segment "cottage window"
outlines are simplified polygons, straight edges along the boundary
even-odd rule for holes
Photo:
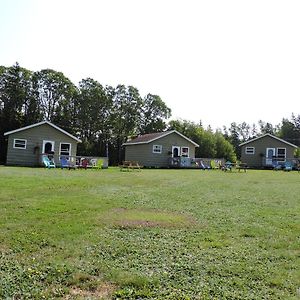
[[[189,157],[189,147],[182,147],[181,150],[181,156],[184,157]]]
[[[66,159],[69,159],[69,157],[71,154],[71,144],[69,143],[61,143],[60,146],[60,156],[64,156],[68,158]]]
[[[245,154],[252,155],[256,154],[255,153],[255,147],[246,147],[245,150]]]
[[[277,161],[285,161],[286,159],[286,148],[277,148]]]
[[[28,140],[22,139],[14,139],[14,141],[13,148],[20,149],[26,149],[27,141]]]
[[[153,145],[153,153],[156,153],[161,154],[162,152],[162,145]]]

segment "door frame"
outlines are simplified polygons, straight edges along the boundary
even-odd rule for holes
[[[54,153],[55,142],[53,141],[47,140],[43,140],[42,153],[45,153],[45,147],[46,143],[51,143],[52,146],[51,149]]]
[[[266,147],[266,165],[272,165],[273,160],[273,156],[276,156],[276,148],[272,147],[268,147],[267,149]],[[273,150],[273,154],[272,157],[269,157],[268,154],[269,150]]]
[[[181,148],[180,146],[172,146],[172,158],[174,158],[174,149],[177,149],[178,151],[178,157],[180,157],[181,152],[180,154]]]

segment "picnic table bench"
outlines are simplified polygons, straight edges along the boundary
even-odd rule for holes
[[[123,161],[122,165],[119,165],[120,169],[120,171],[127,170],[127,171],[131,170],[135,170],[135,169],[139,170],[143,167],[136,161]]]

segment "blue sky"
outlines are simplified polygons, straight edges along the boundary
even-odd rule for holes
[[[239,122],[256,123],[259,119],[276,124],[284,117],[289,119],[292,113],[299,114],[300,82],[300,41],[299,37],[300,23],[300,1],[265,1],[217,0],[213,1],[191,0],[182,1],[174,0],[84,0],[0,0],[0,65],[11,66],[17,61],[24,67],[33,71],[49,68],[62,72],[76,84],[83,78],[91,77],[105,85],[125,84],[137,87],[142,95],[149,93],[158,94],[172,110],[173,117],[197,121],[202,120],[205,126],[210,124],[214,128],[229,124],[233,121]]]

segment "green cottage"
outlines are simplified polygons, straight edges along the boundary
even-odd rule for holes
[[[255,168],[271,168],[276,160],[279,164],[283,164],[287,161],[293,162],[294,157],[294,151],[299,147],[295,145],[268,133],[240,144],[241,150],[241,161],[247,164],[248,167]]]
[[[170,131],[141,135],[123,144],[125,148],[125,161],[136,161],[141,165],[147,167],[161,168],[172,167],[190,167],[195,157],[195,148],[200,146],[182,134],[175,130]]]
[[[6,165],[27,166],[42,166],[42,154],[52,154],[55,162],[59,162],[59,157],[64,156],[68,157],[72,156],[76,156],[77,148],[77,144],[81,142],[81,140],[48,121],[43,121],[38,123],[14,130],[5,133],[3,134],[8,137],[7,160]]]

